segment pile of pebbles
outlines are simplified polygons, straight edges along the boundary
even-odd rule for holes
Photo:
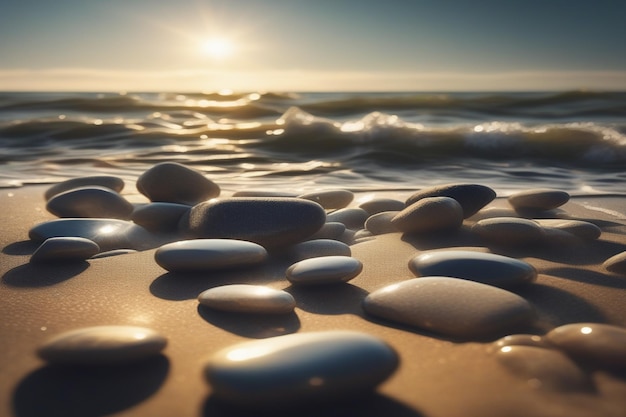
[[[60,218],[37,225],[29,231],[30,239],[41,244],[29,260],[34,263],[67,263],[155,248],[154,261],[167,271],[181,273],[253,268],[271,261],[272,255],[288,256],[293,262],[284,273],[291,285],[304,287],[342,285],[360,275],[364,265],[351,255],[350,245],[388,233],[423,236],[454,233],[464,226],[488,245],[521,246],[592,241],[602,234],[597,225],[579,220],[532,218],[533,213],[545,214],[570,200],[566,192],[542,189],[529,190],[509,196],[510,209],[484,209],[497,195],[491,188],[476,184],[448,184],[418,191],[404,201],[380,197],[350,208],[354,195],[348,190],[330,190],[295,196],[267,193],[235,193],[230,197],[220,197],[220,187],[200,173],[177,163],[159,163],[137,178],[136,189],[151,201],[147,204],[132,204],[120,194],[125,183],[117,177],[99,176],[71,179],[46,190],[47,209]],[[205,376],[216,398],[238,407],[270,407],[289,398],[291,402],[312,404],[374,389],[395,372],[400,360],[392,345],[371,335],[347,330],[284,335],[240,344],[218,352],[205,364]],[[522,260],[486,252],[442,249],[418,252],[407,265],[416,278],[401,281],[372,292],[362,301],[362,308],[369,316],[459,340],[493,339],[514,329],[531,325],[536,317],[532,304],[511,290],[533,284],[538,274],[533,266]],[[626,330],[613,326],[587,323],[556,328],[544,336],[516,335],[496,341],[497,356],[504,366],[548,386],[568,389],[567,377],[580,382],[587,378],[574,361],[588,360],[600,366],[626,366]],[[125,363],[162,354],[168,339],[150,329],[127,326],[98,326],[60,334],[39,348],[38,356],[52,364],[97,366]],[[232,285],[211,288],[198,295],[199,305],[228,314],[294,314],[297,300],[289,293],[259,285]],[[605,261],[607,271],[626,274],[626,251]],[[553,364],[550,372],[535,364],[535,360]]]

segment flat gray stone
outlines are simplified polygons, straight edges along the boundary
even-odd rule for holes
[[[355,230],[363,228],[365,222],[370,215],[364,210],[359,208],[343,208],[330,213],[327,216],[327,222],[339,222],[345,225],[346,229],[355,229]]]
[[[237,407],[250,409],[267,408],[283,410],[285,406],[304,405],[316,406],[320,403],[349,397],[370,395],[374,388],[389,377],[398,368],[399,360],[395,350],[382,340],[364,333],[349,331],[327,331],[294,334],[247,342],[232,346],[216,353],[205,366],[204,373],[215,398]]]
[[[327,190],[323,191],[315,192],[300,195],[297,197],[316,202],[326,209],[340,209],[349,205],[354,198],[354,194],[347,190]]]
[[[359,205],[359,207],[367,212],[370,216],[381,212],[388,211],[400,211],[407,207],[404,202],[395,199],[387,198],[375,198],[364,202]]]
[[[305,259],[324,256],[351,256],[351,249],[347,244],[333,239],[315,239],[299,243],[292,246],[289,250],[290,258],[296,261],[304,260]]]
[[[537,271],[533,266],[524,261],[497,254],[463,250],[432,250],[422,252],[412,258],[409,262],[409,269],[417,276],[445,276],[464,279],[503,288],[513,288],[534,282],[537,277]]]
[[[267,258],[267,251],[261,246],[255,243],[247,241],[230,239],[195,239],[175,242],[163,245],[155,251],[155,262],[166,270],[183,272],[188,271],[204,271],[230,269],[253,266],[263,263]]]
[[[512,208],[502,207],[487,207],[482,209],[469,218],[474,221],[478,221],[484,219],[501,217],[505,217],[516,218],[520,217],[519,213]]]
[[[492,218],[480,220],[472,226],[472,232],[489,242],[506,246],[518,246],[535,245],[543,242],[545,236],[545,232],[539,224],[532,220],[519,218],[505,217]]]
[[[83,261],[95,255],[100,251],[100,247],[94,242],[88,239],[77,237],[54,237],[46,240],[40,245],[32,255],[30,259],[30,263],[53,263],[60,262]]]
[[[587,221],[564,219],[535,219],[534,221],[544,228],[550,229],[554,229],[566,232],[583,239],[588,240],[594,240],[599,238],[602,232],[602,230],[596,225]]]
[[[322,228],[312,235],[309,239],[332,239],[339,240],[343,234],[345,232],[346,228],[344,224],[339,222],[326,222],[322,227]]]
[[[399,231],[395,224],[392,223],[392,219],[400,212],[398,211],[385,211],[372,215],[366,220],[365,224],[365,228],[373,235],[379,235],[383,234],[399,232]]]
[[[256,285],[233,284],[216,287],[207,290],[203,292],[197,297],[200,304],[209,308],[222,311],[241,313],[274,314],[285,314],[292,313],[296,305],[295,300],[292,295],[284,291],[264,286]]]
[[[545,337],[547,341],[570,356],[577,360],[584,361],[610,369],[626,367],[626,328],[607,324],[593,323],[574,323],[558,327],[547,333]]]
[[[609,258],[603,263],[603,267],[608,271],[619,274],[626,275],[626,250],[613,256]]]
[[[363,302],[364,311],[373,316],[408,325],[455,338],[474,340],[497,336],[518,326],[529,324],[535,317],[534,310],[526,300],[519,296],[505,290],[481,283],[449,277],[425,277],[407,280],[386,286],[369,294]]]
[[[56,195],[69,190],[77,188],[98,186],[107,188],[119,193],[123,190],[125,184],[123,179],[114,176],[102,175],[97,176],[89,176],[70,179],[56,184],[47,189],[44,194],[46,201]]]
[[[463,209],[456,200],[449,197],[427,197],[419,200],[398,213],[390,222],[400,231],[407,233],[423,234],[438,232],[448,232],[460,228],[463,222]]]
[[[220,192],[219,186],[204,176],[204,174],[180,164],[171,162],[165,162],[153,166],[139,177],[136,184],[137,190],[153,202],[167,202],[193,205],[218,196]]]
[[[37,352],[41,358],[52,364],[77,365],[108,365],[145,359],[159,354],[166,347],[167,339],[153,330],[141,327],[129,326],[97,326],[78,329],[61,334],[48,341],[39,348]]]
[[[343,283],[348,281],[354,278],[362,271],[363,265],[358,259],[347,256],[326,256],[307,259],[298,262],[290,266],[286,272],[286,277],[293,285],[321,285]]]
[[[549,189],[537,188],[514,193],[508,197],[508,201],[515,209],[519,210],[542,211],[551,210],[561,206],[569,201],[570,196],[567,192]]]
[[[48,200],[46,207],[49,212],[59,217],[70,218],[102,218],[129,219],[134,208],[133,205],[113,190],[103,187],[83,187],[69,190],[56,195]]]
[[[196,205],[191,209],[187,224],[181,224],[181,229],[198,238],[226,238],[246,240],[258,243],[268,248],[282,247],[294,244],[307,239],[321,228],[326,220],[326,214],[323,208],[318,204],[307,200],[296,198],[284,198],[278,197],[272,198],[238,197],[236,198],[216,199]]]
[[[181,218],[191,210],[191,206],[174,203],[157,202],[144,205],[135,209],[131,217],[132,221],[148,230],[156,232],[172,232],[177,230]]]
[[[447,197],[455,199],[461,206],[463,210],[463,217],[467,218],[473,215],[496,198],[496,192],[489,187],[477,184],[446,184],[432,187],[421,190],[410,196],[406,201],[406,206],[409,206],[424,198],[433,197]]]

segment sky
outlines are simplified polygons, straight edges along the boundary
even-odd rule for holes
[[[262,0],[4,0],[0,6],[0,91],[217,91],[222,90],[271,91],[532,91],[586,89],[626,90],[626,1],[614,0]]]

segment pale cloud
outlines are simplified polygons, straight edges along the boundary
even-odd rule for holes
[[[191,69],[164,71],[141,71],[107,70],[83,68],[53,68],[40,70],[26,69],[0,70],[0,90],[7,91],[212,91],[224,89],[247,91],[265,90],[270,91],[519,91],[566,90],[579,89],[626,90],[626,71],[528,71],[488,73],[430,72],[426,73],[414,72],[324,71],[298,70],[224,70]]]

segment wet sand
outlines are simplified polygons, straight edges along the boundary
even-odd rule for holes
[[[36,245],[28,241],[28,230],[36,224],[55,218],[45,211],[42,186],[0,190],[0,219],[2,223],[0,265],[0,352],[0,415],[23,417],[67,415],[94,416],[221,416],[238,415],[237,411],[221,406],[213,398],[201,372],[204,361],[215,351],[242,341],[291,333],[350,328],[381,337],[398,351],[402,365],[373,395],[323,410],[298,410],[290,415],[345,415],[451,417],[520,416],[626,416],[626,372],[588,369],[591,384],[586,391],[563,392],[538,388],[503,367],[492,354],[489,340],[454,340],[370,317],[362,311],[361,301],[369,293],[388,284],[413,277],[406,264],[420,250],[448,247],[483,245],[469,231],[470,219],[457,234],[431,238],[415,238],[396,233],[369,238],[352,245],[352,255],[364,263],[363,273],[348,283],[330,288],[292,288],[283,275],[290,262],[279,257],[258,268],[230,272],[185,275],[169,273],[154,263],[154,250],[66,265],[32,265],[27,262]],[[515,291],[535,307],[538,317],[533,327],[514,331],[542,334],[561,324],[580,322],[607,323],[626,327],[626,277],[607,272],[601,264],[609,257],[626,250],[626,197],[618,196],[577,196],[552,214],[589,221],[601,227],[603,233],[597,241],[516,248],[491,247],[490,251],[526,260],[540,272],[537,282]],[[129,367],[99,371],[69,370],[47,366],[34,354],[37,347],[53,335],[82,326],[121,324],[151,327],[170,339],[162,357]],[[294,314],[272,318],[212,312],[198,307],[197,296],[202,290],[225,283],[253,283],[288,290],[298,303]],[[499,197],[488,206],[507,207],[507,202]],[[403,200],[408,194],[378,193]]]

